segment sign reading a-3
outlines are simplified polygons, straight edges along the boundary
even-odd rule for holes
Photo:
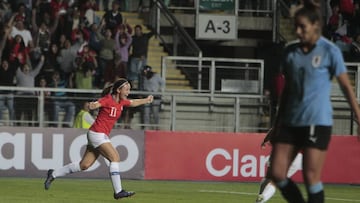
[[[237,39],[237,17],[235,16],[223,15],[217,15],[199,14],[198,17],[198,22],[196,35],[197,39]]]

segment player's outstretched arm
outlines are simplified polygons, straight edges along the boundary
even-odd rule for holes
[[[97,101],[93,102],[90,102],[89,105],[89,109],[92,110],[97,109],[101,107],[101,104]]]
[[[140,105],[149,104],[153,102],[153,97],[154,96],[150,95],[149,96],[143,99],[135,99],[131,100],[131,105],[129,106],[133,107],[140,106]]]

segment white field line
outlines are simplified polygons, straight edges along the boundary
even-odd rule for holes
[[[199,190],[199,192],[206,193],[215,193],[230,194],[247,195],[252,195],[256,196],[258,193],[239,192],[233,191],[227,191],[211,190]],[[360,200],[350,199],[335,198],[329,197],[325,197],[325,199],[330,200],[338,201],[343,202],[360,202]]]
[[[252,193],[244,192],[228,191],[211,190],[210,190],[199,190],[199,192],[206,193],[217,193],[232,194],[247,195],[255,195],[255,196],[259,193]]]

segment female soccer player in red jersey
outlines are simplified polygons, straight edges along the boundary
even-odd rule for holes
[[[88,169],[96,160],[101,155],[111,162],[110,163],[109,171],[114,191],[114,198],[118,199],[131,196],[135,194],[134,192],[125,191],[122,187],[121,182],[119,165],[120,161],[119,155],[117,151],[110,142],[109,135],[112,128],[120,116],[124,106],[127,107],[134,107],[153,102],[153,96],[151,95],[143,99],[137,99],[131,100],[127,99],[131,87],[129,82],[125,79],[119,79],[112,85],[104,89],[102,93],[102,98],[94,102],[91,102],[89,106],[91,110],[98,109],[99,107],[99,112],[95,121],[87,133],[88,144],[84,155],[81,161],[74,163],[74,162],[57,169],[52,169],[48,170],[46,181],[44,183],[45,189],[48,190],[53,180],[58,177]]]

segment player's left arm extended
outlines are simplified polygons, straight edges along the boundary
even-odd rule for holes
[[[135,99],[131,100],[131,102],[130,106],[132,107],[141,106],[139,105],[149,104],[153,102],[153,97],[154,96],[150,95],[149,96],[143,99]]]
[[[90,102],[89,104],[89,108],[90,110],[94,110],[100,108],[101,106],[101,104],[97,101],[93,102]]]

